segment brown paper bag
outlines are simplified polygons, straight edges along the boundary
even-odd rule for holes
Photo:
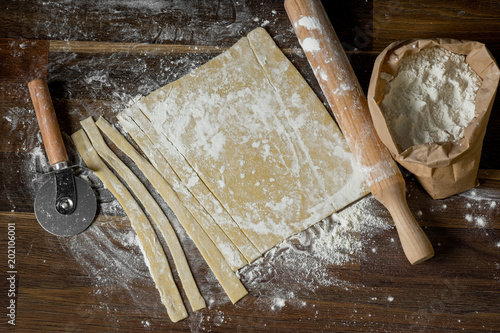
[[[427,192],[435,199],[441,199],[477,186],[477,175],[481,154],[482,144],[500,76],[500,71],[493,57],[483,43],[471,41],[463,41],[448,39],[421,39],[423,40],[399,41],[391,44],[376,58],[367,96],[369,107],[377,133],[382,141],[386,145],[397,162],[414,174]],[[458,54],[466,55],[466,61],[475,72],[480,76],[483,81],[476,98],[475,107],[475,116],[466,128],[463,138],[456,142],[434,143],[429,143],[413,146],[403,151],[393,138],[387,124],[379,104],[384,99],[386,80],[380,78],[380,73],[384,72],[395,76],[400,63],[404,57],[434,46],[438,46]]]

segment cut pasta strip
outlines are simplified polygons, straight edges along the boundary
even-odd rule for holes
[[[87,165],[111,192],[122,206],[130,220],[132,226],[136,233],[147,264],[160,295],[163,303],[171,320],[176,322],[187,317],[188,315],[183,303],[181,296],[174,281],[166,256],[162,247],[151,224],[138,204],[128,190],[110,170],[104,163],[92,146],[87,136],[82,129],[72,135],[73,140],[79,153]]]
[[[174,230],[161,208],[146,188],[138,178],[114,153],[106,144],[101,135],[92,118],[90,117],[81,122],[82,126],[86,132],[98,154],[120,175],[143,205],[147,213],[149,214],[161,233],[165,240],[174,260],[180,279],[192,308],[194,312],[205,307],[205,302],[198,289],[183,250]]]
[[[142,156],[134,148],[123,136],[103,118],[101,116],[96,123],[103,133],[107,135],[117,146],[121,150],[136,163],[139,168],[175,213],[182,225],[181,219],[187,218],[181,214],[179,218],[180,209],[176,208],[177,212],[171,207],[176,205],[172,202],[174,198],[178,198],[175,193],[162,175]],[[222,244],[219,248],[226,249],[222,253],[233,270],[239,269],[248,263],[235,246],[208,214],[203,216],[201,225],[206,231],[216,235],[215,239]],[[225,255],[225,251],[230,254]],[[188,218],[192,218],[191,214]]]
[[[187,223],[184,227],[190,237],[191,237],[212,270],[233,304],[248,293],[236,275],[231,269],[220,252],[203,230],[196,222],[191,219],[189,220],[195,223]],[[136,183],[145,188],[143,184],[138,179],[114,154],[105,143],[97,127],[91,117],[81,122],[84,129],[89,131],[94,135],[89,135],[98,153],[102,150],[103,158],[114,167],[122,178],[124,178],[128,185],[132,188],[132,183]],[[150,212],[147,202],[141,199],[147,196],[151,196],[146,189],[144,194],[134,191],[148,211]],[[127,172],[121,172],[116,168],[114,164],[118,167],[121,163],[127,169],[132,177],[126,175]],[[150,213],[154,220],[155,214]],[[133,176],[137,181],[132,181]],[[152,199],[156,205],[158,204]]]
[[[120,113],[117,117],[124,128],[134,139],[155,166],[168,181],[179,195],[183,202],[193,215],[200,223],[225,256],[233,256],[227,252],[230,248],[218,243],[219,234],[207,227],[211,223],[218,225],[250,263],[262,254],[253,244],[232,218],[217,200],[210,191],[180,154],[176,153],[175,147],[164,141],[162,145],[153,144],[153,140],[159,141],[159,134],[140,110],[134,106]],[[191,191],[196,191],[196,197]],[[237,269],[242,267],[232,267]]]

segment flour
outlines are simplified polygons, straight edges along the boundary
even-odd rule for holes
[[[434,47],[404,58],[394,78],[386,73],[381,73],[381,78],[388,81],[386,88],[387,92],[381,103],[381,108],[385,114],[386,119],[396,141],[404,150],[412,146],[432,142],[445,142],[459,140],[463,135],[465,128],[473,118],[475,113],[475,100],[477,92],[481,84],[481,79],[470,67],[465,61],[465,56],[456,54],[439,47]]]
[[[361,200],[338,213],[334,214],[308,229],[294,236],[279,244],[253,263],[242,268],[238,273],[248,289],[255,290],[269,289],[274,300],[270,306],[272,310],[279,310],[290,300],[294,300],[297,294],[314,293],[318,288],[326,286],[335,286],[348,289],[353,285],[338,276],[338,270],[329,268],[346,265],[357,262],[365,256],[365,250],[374,248],[370,241],[371,237],[392,227],[386,220],[377,216],[376,211],[377,204],[375,199],[370,196]],[[303,302],[296,306],[304,306]],[[290,284],[290,280],[297,283]]]
[[[103,223],[95,221],[91,227],[81,234],[61,240],[61,245],[81,266],[85,276],[91,286],[90,297],[93,301],[92,305],[86,305],[87,315],[93,318],[94,314],[104,309],[111,318],[115,318],[117,309],[113,304],[113,299],[119,295],[128,294],[130,301],[134,303],[137,309],[137,314],[144,314],[140,309],[151,304],[151,297],[150,292],[153,283],[139,246],[139,242],[134,231],[126,228],[128,221],[126,217],[111,217],[105,216]],[[152,316],[163,315],[163,309],[159,308],[148,314]]]
[[[294,24],[295,27],[300,26],[302,26],[309,30],[319,30],[323,27],[321,27],[321,23],[319,22],[318,18],[314,17],[309,17],[305,16],[307,17],[301,17],[298,21],[298,22]]]
[[[301,45],[305,52],[309,52],[313,53],[321,50],[319,42],[317,39],[310,37],[308,37],[303,40],[302,39]]]
[[[476,188],[462,193],[460,193],[457,197],[461,200],[465,199],[469,201],[465,204],[466,211],[464,218],[467,223],[473,225],[477,228],[481,228],[486,229],[491,226],[492,221],[498,220],[499,212],[497,208],[497,203],[499,200],[497,191],[485,188]]]

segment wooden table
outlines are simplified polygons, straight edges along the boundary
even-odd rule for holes
[[[250,294],[235,305],[231,304],[188,237],[182,232],[168,208],[164,206],[180,236],[197,281],[209,307],[176,324],[170,322],[146,267],[127,218],[106,190],[96,187],[99,197],[99,215],[89,230],[73,238],[59,238],[42,231],[33,214],[33,199],[46,167],[34,112],[25,87],[20,87],[18,97],[1,95],[0,140],[0,312],[2,332],[15,329],[8,322],[10,300],[15,300],[15,328],[20,332],[180,331],[247,332],[371,331],[376,332],[500,332],[500,181],[482,179],[477,189],[442,200],[432,200],[410,174],[406,173],[409,206],[423,226],[436,250],[436,257],[418,266],[409,265],[400,248],[394,228],[358,236],[365,245],[356,258],[342,265],[330,265],[318,259],[309,259],[325,276],[326,282],[312,285],[304,262],[291,270],[289,251],[274,251],[255,267],[241,274]],[[50,41],[48,80],[63,135],[68,142],[70,157],[80,163],[68,136],[79,128],[79,121],[89,116],[103,116],[115,123],[115,116],[136,95],[145,94],[185,74],[222,52],[255,27],[264,26],[322,99],[322,95],[289,23],[281,0],[257,1],[76,1],[68,2],[3,0],[0,15],[0,37],[45,39]],[[500,3],[493,1],[418,0],[410,2],[382,0],[334,1],[329,14],[365,92],[375,57],[387,45],[397,39],[440,37],[477,40],[485,43],[496,58],[500,60]],[[481,160],[482,169],[500,169],[500,102],[497,98],[492,111]],[[385,210],[369,197],[372,214],[389,224],[390,219]],[[314,229],[292,242],[296,248],[305,247],[304,258],[308,256],[306,240],[314,234]],[[9,267],[8,239],[15,233],[15,266]]]

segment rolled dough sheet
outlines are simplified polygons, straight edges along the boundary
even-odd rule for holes
[[[159,146],[172,144],[259,251],[264,252],[290,236],[301,231],[365,195],[367,191],[362,177],[341,133],[333,119],[300,74],[278,48],[264,29],[258,28],[223,53],[179,80],[175,81],[136,101],[134,105],[146,116],[161,135],[153,144]],[[190,184],[186,184],[196,197],[202,196]],[[174,169],[178,174],[185,171]]]
[[[156,286],[160,294],[161,299],[167,310],[169,316],[172,321],[176,322],[187,317],[188,315],[177,287],[173,279],[169,265],[166,256],[153,228],[141,208],[127,189],[109,169],[100,158],[92,146],[87,136],[82,129],[72,135],[72,139],[76,146],[80,154],[89,168],[96,174],[103,183],[113,194],[124,209],[131,222],[132,226],[136,232],[147,263]]]

